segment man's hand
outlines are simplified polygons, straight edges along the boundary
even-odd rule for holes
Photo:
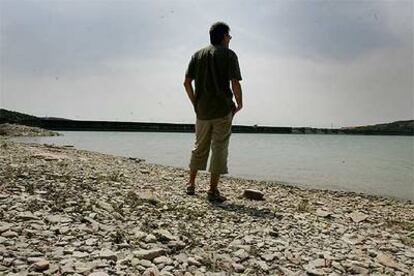
[[[232,90],[236,100],[237,106],[234,110],[233,112],[233,116],[243,108],[242,93],[240,82],[237,80],[231,80]]]
[[[233,116],[243,108],[243,105],[239,105],[233,109]]]
[[[184,81],[184,86],[187,93],[187,95],[193,105],[194,109],[195,107],[195,100],[194,91],[192,85],[192,81],[193,79],[186,77]]]

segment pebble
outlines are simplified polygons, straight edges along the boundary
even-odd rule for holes
[[[172,263],[172,259],[168,257],[164,256],[161,256],[154,258],[153,262],[156,264],[161,264],[159,263],[168,264]]]
[[[116,255],[112,250],[108,249],[102,249],[99,253],[99,257],[103,259],[106,259],[115,261],[117,260],[117,256]]]

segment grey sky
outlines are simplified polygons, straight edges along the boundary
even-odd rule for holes
[[[45,1],[0,0],[1,22],[1,107],[42,116],[54,116],[74,119],[178,122],[194,122],[194,113],[182,87],[183,76],[191,54],[209,44],[208,29],[212,23],[219,20],[229,23],[233,37],[230,46],[238,54],[243,78],[242,85],[244,94],[245,108],[235,119],[235,124],[249,124],[291,126],[335,127],[385,122],[414,118],[413,81],[413,1],[170,1]]]

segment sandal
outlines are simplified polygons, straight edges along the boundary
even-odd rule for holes
[[[187,185],[186,187],[186,191],[185,189],[187,195],[195,195],[195,186],[193,185]]]

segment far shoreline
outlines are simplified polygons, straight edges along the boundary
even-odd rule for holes
[[[195,128],[195,124],[165,123],[139,122],[105,121],[93,121],[77,120],[55,119],[44,119],[40,118],[35,120],[6,121],[12,123],[34,127],[38,127],[54,131],[119,131],[142,132],[165,132],[188,133],[193,133]],[[324,134],[333,135],[373,135],[406,136],[414,136],[414,129],[406,128],[401,129],[395,128],[376,129],[369,126],[364,127],[344,128],[323,128],[301,127],[287,127],[267,126],[251,125],[253,126],[243,125],[232,125],[232,133],[272,134]]]

